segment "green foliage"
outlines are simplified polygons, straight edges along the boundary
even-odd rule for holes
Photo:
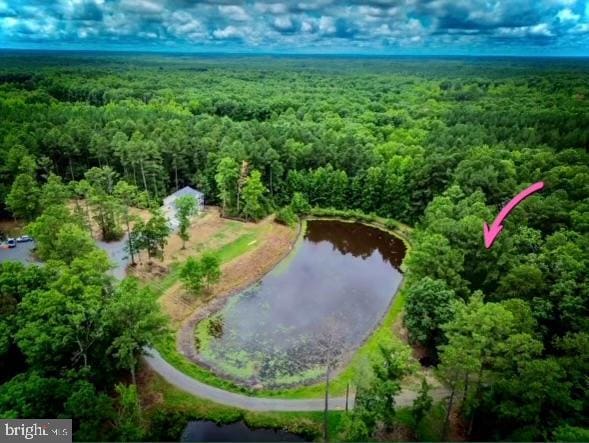
[[[142,220],[137,220],[132,231],[133,245],[134,251],[138,252],[146,250],[150,259],[154,257],[159,257],[163,259],[164,248],[167,243],[168,237],[171,231],[166,218],[160,209],[152,211],[150,219],[146,222]]]
[[[197,207],[197,203],[196,198],[190,195],[186,195],[178,198],[174,203],[177,210],[176,214],[179,222],[179,235],[183,242],[183,250],[185,247],[185,242],[189,239],[190,217],[196,213]]]
[[[132,278],[125,278],[115,290],[105,315],[106,327],[119,334],[112,342],[108,349],[114,356],[118,366],[130,370],[135,383],[135,369],[138,363],[139,356],[144,352],[145,347],[154,342],[160,335],[166,331],[166,321],[160,312],[157,304],[149,289],[141,287],[138,281]]]
[[[255,60],[165,58],[165,71],[156,70],[161,57],[110,57],[87,58],[6,58],[0,98],[2,125],[0,140],[0,198],[18,218],[38,219],[29,227],[41,259],[59,258],[54,249],[62,227],[71,223],[85,230],[94,216],[105,239],[118,238],[127,219],[129,202],[113,189],[119,177],[141,190],[132,202],[142,207],[159,207],[158,198],[185,183],[196,183],[211,203],[222,203],[226,215],[256,218],[268,208],[291,205],[294,212],[306,213],[302,198],[314,206],[337,208],[313,213],[367,221],[383,221],[389,229],[405,229],[397,220],[415,225],[412,250],[404,264],[406,291],[415,291],[408,301],[408,311],[430,313],[417,295],[427,276],[465,300],[479,289],[490,308],[469,307],[486,318],[490,312],[499,316],[496,330],[462,315],[456,330],[437,327],[442,320],[413,322],[412,334],[429,342],[430,348],[445,342],[464,343],[445,349],[441,371],[450,382],[455,379],[456,401],[474,435],[483,439],[518,437],[548,438],[562,425],[586,426],[587,287],[589,250],[587,212],[589,170],[586,65],[578,62],[522,60],[469,61],[359,60]],[[547,186],[511,213],[491,250],[483,248],[481,229],[516,192],[541,179]],[[37,289],[43,292],[54,290],[67,297],[48,296],[50,326],[63,316],[69,332],[71,320],[58,303],[82,304],[90,319],[94,303],[84,304],[76,274],[66,273],[57,289],[40,282]],[[33,291],[15,289],[11,278],[3,276],[8,292],[0,292],[10,315],[0,317],[0,348],[6,349],[19,334],[14,308]],[[242,207],[248,166],[260,172],[259,183],[271,191],[260,197],[258,192]],[[158,256],[164,235],[151,240],[140,228],[137,248]],[[60,204],[65,196],[56,175],[68,180],[76,201],[74,217]],[[503,339],[504,351],[491,344],[486,354],[479,351],[486,340],[472,333],[480,326],[485,334]],[[109,355],[101,372],[97,362],[88,363],[97,378],[106,379],[115,363]],[[244,238],[227,247],[220,258],[241,253],[253,238]],[[103,266],[97,257],[70,263],[86,274],[90,265]],[[106,337],[96,340],[90,356],[105,352]],[[64,354],[70,358],[71,341],[67,331]],[[377,332],[378,341],[390,340],[390,334]],[[62,273],[62,268],[49,266],[49,272]],[[85,280],[102,280],[95,272]],[[64,360],[58,364],[68,368],[73,362]],[[40,192],[36,183],[48,180]],[[19,282],[28,280],[15,270]],[[465,374],[469,379],[467,396],[464,381]],[[54,397],[62,405],[65,397]]]
[[[180,272],[180,278],[184,284],[192,294],[197,295],[202,291],[205,285],[205,276],[201,261],[200,261],[193,257],[189,257],[182,266]]]
[[[576,427],[568,425],[561,425],[554,431],[554,435],[553,440],[559,442],[580,442],[589,441],[589,428]]]
[[[220,260],[218,255],[210,252],[205,252],[200,259],[189,257],[182,266],[180,273],[180,278],[188,289],[196,296],[204,289],[205,285],[209,287],[219,281],[221,275],[220,264]]]
[[[85,177],[89,185],[86,197],[91,205],[94,220],[100,228],[102,233],[102,238],[105,242],[119,239],[122,235],[122,230],[119,222],[123,209],[120,202],[115,195],[115,185],[118,179],[118,174],[110,167],[106,166],[101,168],[92,168],[85,173]]]
[[[404,318],[404,322],[410,334],[411,339],[417,342],[430,347],[440,344],[434,341],[441,339],[441,326],[451,320],[453,315],[452,304],[456,297],[454,291],[448,289],[443,280],[433,280],[428,277],[426,277],[410,287],[407,292],[407,305]]]
[[[425,377],[422,381],[420,389],[418,395],[415,399],[411,408],[411,413],[413,421],[413,430],[416,431],[418,430],[425,416],[431,411],[433,404],[433,400],[430,394],[430,388]]]
[[[6,197],[6,204],[15,217],[31,220],[38,214],[39,206],[40,191],[37,183],[33,176],[29,174],[21,174],[17,175],[7,196]]]
[[[118,408],[116,416],[115,428],[117,435],[119,441],[130,442],[141,441],[145,431],[143,425],[138,393],[136,385],[130,385],[118,384],[114,387],[118,395]]]
[[[396,412],[395,407],[395,397],[401,390],[401,380],[411,371],[410,356],[406,351],[400,348],[385,347],[381,345],[379,349],[380,359],[372,368],[370,372],[362,374],[357,381],[357,389],[355,406],[352,412],[347,415],[342,424],[342,438],[347,441],[366,440],[374,434],[378,426],[382,425],[386,429],[392,429]]]
[[[55,238],[53,254],[51,256],[52,259],[60,260],[68,264],[72,262],[77,257],[86,255],[96,248],[96,246],[89,234],[88,231],[73,223],[67,223],[62,225]]]
[[[242,212],[246,219],[247,220],[257,220],[263,217],[266,213],[266,211],[263,199],[264,195],[267,191],[261,180],[261,172],[254,170],[246,180],[242,193],[243,203],[244,201]]]
[[[223,213],[225,215],[227,211],[232,210],[237,204],[237,185],[239,177],[239,167],[236,161],[230,157],[223,157],[217,166],[215,178],[217,187],[219,191],[219,196],[218,196],[222,203]]]
[[[35,221],[27,226],[27,232],[35,238],[36,246],[36,252],[39,257],[44,260],[61,260],[69,263],[75,258],[89,252],[96,247],[89,234],[86,230],[81,227],[81,223],[79,219],[71,213],[67,207],[63,205],[54,205],[48,207]]]
[[[62,205],[66,204],[71,195],[69,188],[64,184],[61,177],[54,174],[50,174],[47,179],[47,181],[43,186],[41,190],[40,204],[43,209],[54,205]]]
[[[279,223],[289,226],[295,226],[298,222],[298,218],[297,216],[290,206],[285,206],[276,212],[275,220]]]
[[[219,282],[221,275],[220,264],[220,260],[217,254],[210,252],[205,252],[200,259],[201,267],[204,279],[208,287]]]
[[[300,192],[294,192],[290,203],[290,207],[295,214],[300,216],[303,215],[307,215],[311,212],[311,207],[304,195]]]

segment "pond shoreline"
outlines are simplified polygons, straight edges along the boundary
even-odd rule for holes
[[[190,361],[203,367],[219,377],[232,382],[249,390],[254,387],[243,383],[243,380],[238,379],[220,371],[201,358],[196,348],[195,335],[195,330],[196,326],[199,322],[220,311],[226,304],[230,298],[257,284],[261,281],[271,272],[282,263],[288,259],[290,255],[296,252],[297,246],[301,243],[306,227],[306,220],[302,219],[297,225],[297,231],[293,239],[290,243],[290,247],[266,272],[247,283],[226,293],[217,296],[200,309],[188,317],[182,324],[177,334],[176,345],[178,351]]]
[[[215,376],[232,383],[253,393],[274,391],[278,392],[293,389],[316,386],[321,382],[323,375],[297,383],[263,385],[255,380],[247,381],[227,373],[208,362],[197,351],[195,335],[198,323],[214,315],[224,308],[230,298],[256,285],[274,270],[294,257],[297,250],[297,246],[301,244],[307,228],[307,221],[334,221],[352,224],[356,223],[379,230],[403,242],[405,249],[403,260],[398,269],[402,275],[404,268],[404,259],[411,246],[409,240],[406,236],[387,227],[377,221],[370,222],[358,220],[352,217],[348,218],[337,216],[318,216],[310,215],[301,219],[297,227],[297,233],[291,247],[277,263],[260,277],[241,287],[213,299],[184,322],[177,335],[177,349],[187,359],[209,371]],[[359,343],[347,351],[343,358],[331,372],[332,378],[336,378],[349,367],[358,352],[374,335],[383,325],[388,317],[404,285],[404,277],[400,281],[378,321],[365,335]]]

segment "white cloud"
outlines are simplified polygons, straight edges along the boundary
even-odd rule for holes
[[[0,16],[16,15],[16,12],[4,1],[2,1],[0,0]]]
[[[589,23],[584,23],[582,24],[578,24],[573,28],[571,32],[575,34],[582,34],[589,33]]]
[[[580,19],[580,15],[573,13],[573,12],[570,8],[567,8],[560,10],[557,15],[557,18],[562,22],[575,22],[579,20]]]
[[[301,22],[301,31],[305,33],[310,33],[314,32],[315,28],[315,26],[314,22],[310,19],[306,19]]]
[[[227,39],[238,38],[242,37],[242,34],[239,29],[232,25],[231,25],[221,29],[217,29],[213,32],[213,36],[218,39]]]
[[[250,19],[250,17],[245,10],[241,6],[233,5],[229,5],[225,6],[219,6],[218,8],[220,13],[227,18],[236,21],[246,21]]]
[[[326,16],[322,16],[319,20],[319,31],[320,31],[325,34],[330,34],[335,33],[336,29],[335,25],[335,21],[333,17]]]
[[[273,24],[277,29],[284,31],[293,30],[294,26],[293,22],[290,17],[286,16],[279,16],[274,19]]]
[[[529,28],[529,32],[531,35],[538,36],[544,36],[549,37],[554,35],[550,29],[550,27],[545,23],[540,23]]]
[[[262,13],[267,13],[275,15],[280,14],[286,14],[289,10],[288,5],[284,3],[268,3],[256,2],[253,7],[258,11]]]
[[[175,12],[166,16],[163,22],[164,26],[169,33],[175,36],[188,39],[193,41],[196,40],[201,39],[207,36],[206,27],[201,22],[186,11],[175,11]]]
[[[122,0],[120,6],[122,10],[135,13],[142,14],[161,14],[164,10],[164,3],[154,0]]]

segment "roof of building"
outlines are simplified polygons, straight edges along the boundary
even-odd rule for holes
[[[191,195],[201,199],[205,196],[204,195],[203,193],[189,186],[185,186],[185,187],[171,194],[167,197],[164,200],[164,202],[168,201],[172,201],[179,197],[187,195]]]

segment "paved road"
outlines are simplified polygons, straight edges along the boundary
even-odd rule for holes
[[[200,382],[188,376],[175,368],[163,359],[156,350],[150,349],[144,358],[150,367],[172,385],[188,393],[222,404],[239,408],[257,411],[322,411],[324,407],[324,398],[306,399],[288,399],[253,397],[226,391]],[[396,406],[410,406],[417,395],[415,391],[403,390],[396,398]],[[345,397],[334,397],[329,400],[329,410],[345,410]],[[442,399],[446,393],[443,388],[431,390],[432,397],[436,400]],[[349,409],[353,408],[353,396],[350,394]]]

